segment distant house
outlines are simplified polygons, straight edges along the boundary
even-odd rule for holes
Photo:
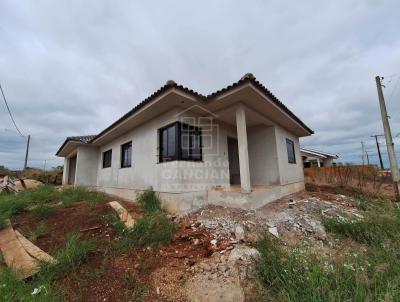
[[[68,137],[59,149],[57,155],[64,158],[63,184],[87,186],[129,199],[135,199],[137,193],[151,187],[159,193],[168,210],[175,212],[188,212],[207,204],[214,204],[246,208],[256,208],[268,202],[304,189],[303,165],[299,145],[299,137],[309,136],[314,132],[309,128],[251,74],[246,74],[241,80],[227,87],[206,96],[170,81],[111,125],[96,135]]]
[[[311,149],[304,148],[300,148],[300,152],[302,157],[304,168],[311,167],[330,167],[334,165],[334,160],[338,158],[339,156],[335,154],[329,153],[324,152]]]

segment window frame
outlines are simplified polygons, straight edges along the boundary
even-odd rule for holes
[[[296,162],[295,145],[293,140],[286,138],[286,146],[288,161],[289,164],[295,164],[298,162]],[[291,145],[291,147],[293,154],[293,159],[292,161],[289,155],[289,145]]]
[[[132,140],[121,145],[120,160],[120,168],[128,168],[132,167],[132,151],[133,149],[132,144]],[[125,151],[127,146],[130,146],[130,160],[129,164],[125,165],[124,164],[124,151]]]
[[[108,149],[110,150],[107,150],[103,152],[102,153],[102,167],[103,169],[108,168],[110,168],[112,165],[112,149]],[[107,154],[109,153],[110,154],[109,163],[110,164],[106,166],[106,161],[105,163],[106,155]]]
[[[175,161],[197,161],[195,162],[203,161],[202,142],[202,129],[199,127],[177,121],[158,129],[158,138],[159,144],[158,153],[158,162],[161,163]],[[189,136],[191,131],[198,135],[199,139],[199,145],[200,143],[199,150],[200,154],[195,159],[196,155],[190,154],[187,158],[182,156],[183,152],[182,151],[182,131],[183,127],[187,127],[189,130]],[[170,128],[175,126],[175,141],[174,145],[175,149],[175,154],[169,157],[167,156],[163,156],[163,147],[164,142],[163,140],[163,132]]]

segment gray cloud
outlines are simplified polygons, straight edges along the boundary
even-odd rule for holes
[[[342,161],[360,162],[360,140],[366,141],[372,160],[376,162],[374,142],[369,135],[382,132],[374,75],[390,75],[400,72],[400,40],[397,32],[400,25],[398,1],[352,1],[344,0],[327,3],[317,0],[298,3],[281,1],[255,1],[251,3],[240,1],[148,1],[144,3],[129,1],[110,2],[104,1],[1,1],[0,6],[0,80],[18,123],[24,132],[32,134],[31,166],[42,166],[45,159],[51,159],[52,166],[62,162],[53,155],[67,135],[96,134],[170,79],[205,94],[236,81],[246,72],[251,72],[317,133],[301,140],[303,145],[341,154]],[[0,106],[0,163],[15,168],[22,167],[25,148],[24,140],[11,132],[2,131],[13,127],[6,112]],[[386,94],[394,134],[400,132],[400,84],[393,90],[400,77],[386,78]]]

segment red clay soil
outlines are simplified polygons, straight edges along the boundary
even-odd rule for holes
[[[172,243],[155,250],[148,249],[134,249],[128,253],[118,252],[110,253],[109,248],[111,241],[117,239],[118,235],[113,228],[100,219],[101,216],[111,213],[113,209],[107,204],[100,204],[94,207],[89,206],[84,201],[67,208],[60,206],[53,215],[44,220],[48,234],[36,240],[35,244],[45,251],[54,255],[55,251],[62,249],[65,245],[67,235],[71,233],[78,233],[84,238],[96,240],[96,251],[90,255],[89,260],[84,264],[55,282],[67,289],[66,301],[124,301],[135,300],[135,294],[147,288],[147,293],[144,297],[146,301],[155,301],[160,299],[156,292],[156,287],[162,286],[163,280],[153,280],[150,274],[161,267],[170,268],[175,272],[179,271],[176,278],[180,280],[185,278],[186,270],[197,262],[209,256],[215,251],[224,248],[223,241],[217,246],[211,246],[210,241],[213,236],[198,226],[190,226],[189,222],[179,224]],[[27,236],[29,232],[35,229],[38,225],[29,212],[16,215],[13,220],[13,226]],[[134,217],[141,215],[137,205],[120,201]],[[179,288],[179,281],[175,284]]]

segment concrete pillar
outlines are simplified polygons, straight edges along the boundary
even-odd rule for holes
[[[64,185],[68,184],[68,178],[69,164],[69,160],[66,156],[64,159],[63,173],[62,180],[62,185]]]
[[[317,158],[317,167],[320,168],[321,167],[319,158]]]
[[[241,188],[242,193],[251,193],[250,174],[249,163],[247,134],[246,119],[245,111],[243,105],[239,105],[236,110],[236,122],[238,143],[239,159],[240,172]]]

